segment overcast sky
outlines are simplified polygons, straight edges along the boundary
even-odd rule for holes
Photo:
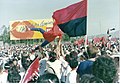
[[[59,9],[63,8],[80,1],[81,0],[0,0],[0,28],[4,25],[8,26],[9,25],[9,21],[16,20],[21,20],[38,19],[47,19],[52,18],[52,16],[53,12]],[[108,28],[111,28],[115,27],[116,31],[119,30],[120,30],[120,0],[88,0],[88,29],[87,34],[90,35],[105,34]]]

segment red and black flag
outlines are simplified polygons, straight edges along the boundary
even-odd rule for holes
[[[53,15],[53,19],[55,19],[55,21],[59,27],[63,32],[67,34],[71,37],[79,36],[83,36],[86,35],[87,25],[87,0],[83,0],[79,2],[71,5],[65,8],[55,11]]]

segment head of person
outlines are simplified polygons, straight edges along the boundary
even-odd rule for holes
[[[51,51],[50,53],[49,51],[49,60],[50,62],[54,62],[57,58],[57,54],[55,52]]]
[[[117,70],[116,63],[115,62],[111,57],[107,56],[100,56],[100,58],[99,56],[93,64],[93,75],[94,75],[99,78],[103,80],[103,82],[108,83],[112,83],[114,80],[116,76]]]
[[[84,74],[80,79],[80,83],[102,83],[104,82],[100,79],[91,74]]]
[[[101,53],[101,55],[107,55],[106,51],[104,50],[102,50]]]
[[[70,69],[75,69],[78,65],[78,61],[75,59],[73,59],[69,61],[69,66],[72,68]]]
[[[70,61],[69,57],[70,59],[70,55],[68,53],[65,57],[65,61],[69,62]]]
[[[97,53],[99,52],[97,48],[98,47],[96,47],[92,45],[93,46],[88,46],[87,48],[87,52],[89,56],[89,58],[95,58]]]
[[[78,55],[79,54],[75,51],[71,51],[70,54],[70,59],[77,59]]]
[[[37,81],[37,83],[59,83],[59,79],[58,78],[55,74],[50,73],[46,73],[48,74],[45,74],[39,77]]]
[[[24,55],[26,56],[22,56],[21,63],[24,69],[27,70],[31,63],[30,59],[28,55]]]
[[[18,63],[17,59],[14,59],[12,60],[14,65],[17,65],[17,61]]]

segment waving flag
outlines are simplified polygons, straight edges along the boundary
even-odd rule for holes
[[[48,42],[49,42],[53,41],[58,35],[61,39],[62,37],[63,32],[62,34],[62,32],[56,23],[55,21],[52,28],[52,29],[44,33],[43,36]]]
[[[26,72],[24,77],[21,82],[22,83],[28,83],[32,78],[36,76],[37,78],[39,76],[38,71],[39,73],[39,58],[37,57],[30,66]]]
[[[67,34],[71,37],[80,36],[86,35],[87,19],[87,0],[83,0],[83,1],[76,3],[60,10],[58,10],[53,13],[53,17],[55,20],[57,24],[62,31]]]

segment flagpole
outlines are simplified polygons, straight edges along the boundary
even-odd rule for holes
[[[87,51],[87,40],[88,34],[87,36],[88,32],[88,17],[87,20],[86,25],[87,23],[86,28],[86,33],[85,38],[85,42],[84,47],[85,45],[85,51]],[[87,1],[87,17],[88,15],[88,0]]]
[[[120,22],[120,8],[119,10],[119,24]],[[120,33],[119,33],[118,38],[118,42],[120,39]],[[120,7],[120,0],[119,1],[119,9]],[[118,28],[120,29],[120,23]],[[120,62],[119,61],[119,66],[120,66]],[[120,78],[120,75],[117,77]],[[120,49],[120,45],[118,48]],[[117,31],[119,31],[120,32],[120,30]],[[120,71],[120,67],[119,68]],[[120,52],[120,51],[119,50],[119,52]]]
[[[85,48],[85,51],[87,51],[87,33],[85,36],[85,46],[84,44]]]

